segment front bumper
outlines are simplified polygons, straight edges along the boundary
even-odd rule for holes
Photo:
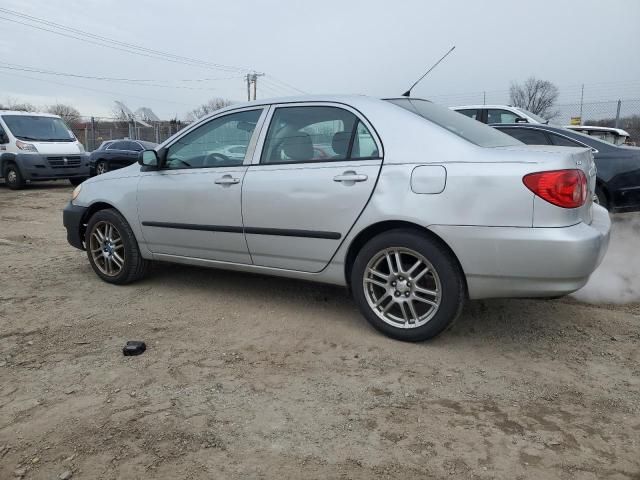
[[[569,294],[583,287],[602,260],[608,247],[611,223],[608,212],[602,207],[593,205],[593,220],[591,224],[580,223],[569,227],[551,228],[489,227],[463,226],[432,226],[432,230],[447,242],[459,260],[467,279],[469,298],[476,299],[498,297],[551,297]]]
[[[64,155],[52,155],[33,153],[22,153],[16,155],[16,162],[24,179],[34,181],[62,179],[77,178],[87,178],[89,175],[89,155],[85,153],[80,153],[66,156]]]
[[[67,231],[67,237],[68,243],[76,248],[83,250],[85,249],[83,240],[84,226],[85,228],[84,221],[87,210],[86,207],[77,206],[69,202],[63,211],[63,224]]]

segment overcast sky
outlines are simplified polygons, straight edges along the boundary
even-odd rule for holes
[[[509,83],[532,75],[555,82],[561,88],[561,102],[577,102],[584,82],[586,101],[640,97],[640,0],[591,0],[481,1],[327,0],[317,1],[271,0],[262,1],[190,0],[163,2],[156,0],[1,0],[0,7],[153,50],[233,67],[228,69],[188,65],[136,55],[35,29],[15,21],[55,29],[0,10],[0,66],[19,66],[79,75],[156,81],[152,85],[73,78],[0,68],[1,103],[9,98],[44,105],[56,102],[72,103],[85,115],[110,115],[114,100],[122,100],[133,110],[145,105],[164,118],[185,113],[216,95],[236,101],[247,99],[243,72],[249,69],[267,73],[258,80],[258,98],[296,94],[295,88],[312,93],[359,93],[376,96],[399,95],[454,44],[457,49],[414,90],[414,94],[448,104],[482,102],[482,92],[486,90],[488,102],[505,102]]]

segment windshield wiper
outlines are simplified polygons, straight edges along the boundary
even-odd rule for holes
[[[16,137],[22,140],[38,141],[41,139],[26,136],[18,135],[16,135]]]

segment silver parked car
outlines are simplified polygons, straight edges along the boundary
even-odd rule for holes
[[[380,100],[362,96],[309,97],[247,103],[225,108],[189,126],[153,150],[143,151],[138,164],[89,179],[76,189],[63,214],[70,244],[85,251],[97,276],[110,283],[123,284],[142,278],[152,260],[262,273],[349,286],[362,313],[372,325],[393,338],[412,341],[425,340],[443,331],[459,314],[465,300],[495,297],[554,297],[580,289],[603,258],[608,243],[610,222],[607,212],[592,201],[595,184],[595,166],[589,149],[527,146],[495,129],[425,100],[404,98]],[[243,157],[222,154],[230,146],[247,148]]]

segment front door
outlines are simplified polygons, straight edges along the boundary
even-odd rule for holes
[[[143,236],[152,253],[239,263],[250,264],[251,260],[243,232],[241,204],[241,191],[243,178],[247,169],[244,164],[245,156],[252,152],[253,140],[264,109],[256,108],[221,115],[199,125],[168,146],[166,157],[161,169],[144,173],[138,187],[138,210]]]
[[[254,264],[265,266],[309,272],[318,272],[326,266],[366,205],[374,188],[382,162],[380,144],[371,134],[364,120],[341,106],[301,106],[283,106],[275,109],[261,151],[259,163],[250,166],[245,176],[243,188],[243,214],[246,239]]]

